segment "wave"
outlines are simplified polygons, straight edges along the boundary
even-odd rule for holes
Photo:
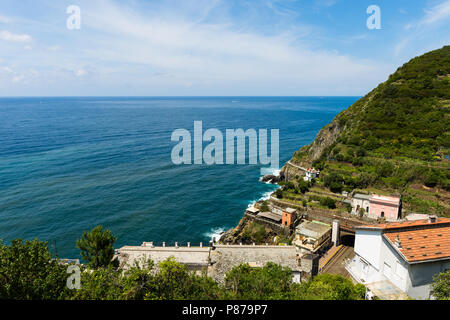
[[[279,176],[281,171],[281,169],[277,169],[269,167],[265,168],[261,168],[261,175],[259,179],[260,182],[262,182],[262,178],[266,175],[270,175]],[[264,182],[267,184],[272,184],[269,182]]]
[[[217,242],[219,240],[221,235],[228,229],[224,227],[215,227],[217,228],[213,228],[209,231],[205,233],[204,232],[204,236],[208,238],[209,240],[213,240],[214,237]]]

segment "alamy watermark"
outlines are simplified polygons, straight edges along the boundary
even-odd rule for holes
[[[224,140],[224,135],[219,129],[211,128],[203,132],[203,125],[202,121],[194,121],[194,130],[192,136],[190,131],[186,129],[176,129],[171,136],[171,141],[178,142],[172,149],[171,158],[173,163],[177,165],[184,164],[195,164],[199,165],[204,164],[210,165],[237,164],[242,165],[246,164],[246,148],[248,140],[248,164],[270,165],[270,169],[279,169],[279,129],[270,129],[270,156],[268,152],[269,147],[268,142],[268,129],[256,129],[226,129]],[[203,148],[203,142],[209,143]]]
[[[366,23],[368,29],[371,30],[377,29],[377,30],[381,29],[381,10],[379,6],[377,5],[371,5],[367,8],[366,12],[370,15],[367,20]]]
[[[76,289],[80,289],[81,287],[81,274],[79,266],[75,265],[69,265],[67,269],[67,273],[71,275],[68,277],[66,282],[67,288],[71,290]]]
[[[75,5],[71,5],[67,7],[66,12],[66,13],[70,15],[67,19],[66,23],[67,29],[72,30],[77,30],[81,29],[81,10],[79,6]]]

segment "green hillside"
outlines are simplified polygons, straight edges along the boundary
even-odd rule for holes
[[[292,162],[305,166],[311,165],[324,171],[322,177],[318,182],[324,187],[334,189],[333,191],[373,188],[387,192],[402,193],[407,208],[412,211],[450,215],[449,205],[450,177],[450,132],[450,45],[413,59],[401,67],[382,84],[340,114],[328,125],[322,129],[312,144],[304,147],[295,153]]]

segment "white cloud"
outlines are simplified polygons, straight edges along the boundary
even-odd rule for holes
[[[14,83],[18,83],[22,81],[23,79],[24,81],[25,76],[23,75],[16,75],[18,76],[14,76],[12,79],[13,84]]]
[[[2,23],[7,24],[12,22],[12,19],[8,17],[4,16],[0,14],[0,23]]]
[[[170,17],[145,15],[103,0],[102,7],[85,10],[83,27],[103,36],[90,39],[97,47],[84,50],[85,58],[91,60],[100,57],[105,61],[119,66],[133,64],[141,65],[155,72],[171,73],[173,77],[168,85],[174,86],[188,83],[192,89],[212,87],[225,89],[231,86],[242,87],[261,88],[259,94],[266,91],[265,87],[272,87],[274,92],[279,92],[281,87],[288,92],[302,94],[314,94],[326,91],[337,95],[343,84],[347,84],[347,93],[362,93],[384,79],[392,70],[388,66],[369,61],[358,60],[336,52],[314,49],[298,40],[298,34],[290,31],[269,35],[235,27],[232,20],[220,19],[221,23],[213,24],[199,23],[185,16]]]
[[[429,51],[437,49],[445,45],[448,45],[449,39],[448,32],[444,32],[445,28],[443,28],[441,24],[443,23],[447,25],[450,21],[450,0],[446,0],[429,9],[425,9],[425,14],[420,19],[410,22],[403,27],[405,33],[402,39],[398,41],[394,48],[394,56],[399,57],[406,54],[404,52],[408,52],[407,58],[411,56],[411,50],[414,55],[419,55]]]
[[[447,0],[435,6],[429,10],[426,10],[426,14],[424,18],[419,22],[419,25],[427,25],[436,23],[450,18],[450,0]]]
[[[81,77],[87,74],[87,71],[83,69],[76,69],[78,70],[74,70],[74,72],[75,76],[80,77]]]
[[[32,39],[30,35],[26,34],[18,34],[12,33],[8,31],[2,30],[4,31],[0,31],[0,40],[2,40],[14,42],[30,42]]]

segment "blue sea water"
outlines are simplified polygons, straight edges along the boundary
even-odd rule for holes
[[[287,161],[299,147],[311,142],[320,129],[333,119],[335,115],[356,101],[359,97],[237,97],[163,98],[4,98],[0,99],[0,237],[5,243],[17,238],[28,239],[38,238],[49,242],[52,251],[64,258],[80,258],[75,243],[83,232],[99,225],[109,228],[118,238],[115,246],[139,245],[144,241],[178,243],[210,241],[211,235],[235,226],[249,204],[274,190],[274,186],[259,182],[261,165],[173,165],[170,152],[176,143],[171,141],[172,130],[183,128],[193,131],[193,121],[202,120],[204,129],[217,128],[223,132],[227,129],[280,129],[280,165]]]

